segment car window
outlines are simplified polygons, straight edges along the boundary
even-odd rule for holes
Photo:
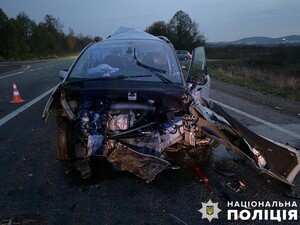
[[[163,75],[174,83],[182,83],[182,77],[180,67],[171,46],[160,41],[148,41],[142,40],[126,41],[128,40],[120,41],[115,40],[113,41],[104,41],[90,46],[82,55],[74,66],[68,79],[77,78],[85,79],[86,78],[101,77],[119,75],[131,76],[144,75],[151,75],[150,71],[137,65],[134,57],[134,53],[139,61],[148,66],[167,71]],[[130,80],[161,82],[161,80],[155,76],[142,77],[133,78]]]

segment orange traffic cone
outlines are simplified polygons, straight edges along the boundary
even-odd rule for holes
[[[9,103],[20,103],[26,101],[22,99],[21,99],[20,95],[17,89],[17,87],[15,83],[13,83],[13,100]]]

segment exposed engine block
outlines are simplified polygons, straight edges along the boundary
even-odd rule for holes
[[[203,157],[207,157],[200,152],[209,152],[203,149],[210,140],[199,136],[199,130],[195,126],[196,118],[191,115],[180,115],[176,116],[172,111],[170,115],[165,112],[156,111],[152,101],[152,105],[136,103],[131,104],[127,103],[112,103],[100,101],[93,102],[91,101],[85,101],[80,103],[77,111],[77,134],[77,142],[75,152],[75,156],[81,158],[92,156],[100,156],[105,158],[114,165],[121,164],[126,167],[132,167],[127,163],[137,160],[143,164],[150,160],[154,160],[156,163],[164,168],[170,164],[164,159],[168,158],[176,161],[176,157],[172,158],[175,155],[184,155],[184,160],[180,160],[180,163],[185,160],[190,163],[194,159],[201,161]],[[124,161],[124,151],[136,160]],[[146,176],[144,172],[140,171],[141,176]],[[144,179],[150,180],[155,177],[150,177]],[[160,167],[155,169],[155,174]],[[198,158],[192,155],[198,155]],[[140,168],[141,164],[136,166]]]
[[[132,127],[133,127],[135,120],[135,115],[131,110],[129,114],[121,114],[112,116],[109,120],[108,125],[108,129],[111,131],[121,131],[126,130]]]

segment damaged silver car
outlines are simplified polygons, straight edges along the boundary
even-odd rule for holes
[[[207,72],[205,52],[203,47],[196,48],[193,52],[188,73],[184,75],[175,51],[171,43],[165,37],[156,37],[144,32],[129,28],[121,28],[113,35],[104,41],[92,43],[84,49],[68,70],[60,73],[63,79],[51,96],[44,110],[43,116],[46,121],[51,111],[56,111],[57,135],[57,159],[62,160],[71,159],[88,167],[88,159],[92,157],[98,157],[110,163],[115,170],[128,171],[149,182],[155,179],[157,174],[173,165],[185,166],[203,163],[218,144],[223,144],[227,148],[237,152],[248,158],[260,170],[285,183],[291,185],[300,168],[299,155],[295,149],[268,140],[252,132],[228,115],[220,106],[209,100],[210,78]],[[83,173],[85,178],[91,175]]]

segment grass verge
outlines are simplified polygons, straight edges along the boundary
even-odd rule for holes
[[[210,69],[209,68],[209,73],[212,78],[236,85],[248,88],[257,91],[267,94],[283,97],[290,100],[300,101],[300,90],[294,90],[287,88],[282,88],[264,81],[260,80],[243,78],[238,76],[233,76],[232,74],[221,71]]]

